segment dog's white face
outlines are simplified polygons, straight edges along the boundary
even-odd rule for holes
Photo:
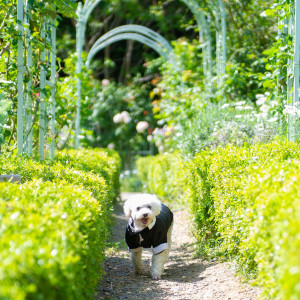
[[[156,196],[149,194],[136,194],[127,200],[124,205],[124,211],[127,217],[133,219],[136,230],[139,231],[147,227],[160,212],[161,208],[161,203]]]

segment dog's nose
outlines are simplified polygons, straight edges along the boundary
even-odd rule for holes
[[[142,217],[147,217],[149,215],[146,213],[142,215],[144,216]]]

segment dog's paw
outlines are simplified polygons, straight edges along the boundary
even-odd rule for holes
[[[152,274],[152,279],[155,280],[160,280],[161,278],[161,276],[156,274]]]

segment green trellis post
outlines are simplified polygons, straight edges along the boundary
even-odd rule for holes
[[[226,72],[226,54],[227,50],[226,45],[226,37],[227,33],[226,22],[226,13],[224,5],[223,0],[218,0],[216,4],[216,11],[215,9],[217,27],[216,36],[216,57],[217,69],[218,83],[218,87],[220,88],[222,84],[222,77]]]
[[[23,19],[24,13],[24,4],[23,0],[18,0],[17,5],[17,21],[19,34],[18,43],[17,69],[18,95],[17,122],[17,153],[21,154],[25,151],[32,156],[32,127],[33,123],[32,112],[32,77],[31,70],[33,63],[33,51],[31,43],[31,33],[28,25],[31,17],[31,11],[29,1],[25,2],[25,20]],[[54,139],[55,133],[55,103],[56,81],[55,77],[56,63],[56,19],[45,18],[42,25],[41,38],[50,44],[50,50],[43,49],[40,56],[40,110],[39,114],[40,118],[39,131],[39,157],[42,161],[49,149],[47,139],[45,148],[45,135],[48,136],[48,126],[47,117],[50,116],[50,149],[49,158],[53,159],[54,155],[55,143]],[[51,94],[50,100],[51,106],[51,113],[49,113],[46,104],[46,85],[50,86]],[[24,82],[24,76],[25,68],[24,61],[25,49],[27,52],[26,69],[29,76],[28,82]],[[51,72],[50,81],[47,80],[47,74],[49,70]],[[23,24],[27,25],[23,31]],[[24,119],[25,121],[25,133],[24,130]],[[25,48],[23,42],[23,37],[25,42]]]
[[[81,100],[81,81],[80,76],[82,65],[82,51],[84,43],[86,26],[88,18],[91,13],[98,3],[99,3],[103,0],[86,0],[83,7],[81,1],[78,5],[76,13],[77,14],[76,37],[77,64],[76,66],[77,80],[77,95],[76,112],[75,135],[75,149],[79,149],[80,118]]]
[[[200,43],[202,41],[203,57],[203,65],[204,75],[205,87],[207,87],[207,92],[210,96],[212,93],[212,53],[211,38],[209,24],[197,0],[182,0],[192,12],[195,16],[199,32]]]
[[[27,66],[29,74],[29,80],[28,80],[26,93],[25,100],[25,120],[26,124],[25,139],[25,150],[30,157],[32,154],[32,143],[33,139],[32,128],[32,78],[31,70],[32,66],[32,47],[30,39],[31,33],[29,25],[29,21],[31,17],[31,12],[29,7],[29,3],[27,0],[25,11],[27,12],[25,15],[25,24],[27,25],[25,29],[25,47],[27,50]]]
[[[50,147],[50,159],[54,159],[55,145],[55,114],[56,102],[55,98],[56,90],[56,19],[52,19],[51,29],[51,69],[50,82],[48,82],[49,87],[50,85],[51,91],[50,101],[51,105],[50,124],[50,138],[51,142]]]
[[[298,108],[299,102],[299,86],[300,70],[299,72],[300,66],[300,0],[295,0],[294,24],[294,30],[292,31],[294,40],[294,47],[293,70],[294,76],[293,81],[293,93],[291,99],[291,103],[293,107]],[[289,120],[288,128],[289,128],[288,136],[289,140],[296,142],[299,138],[299,118],[296,116],[291,116]]]
[[[23,149],[23,90],[24,72],[23,41],[23,0],[18,0],[17,5],[17,23],[19,33],[18,44],[17,70],[18,101],[17,116],[17,153],[22,155]]]
[[[45,111],[46,107],[45,103],[45,99],[46,77],[46,71],[45,67],[46,57],[46,50],[44,49],[42,50],[40,60],[41,60],[40,69],[40,113],[39,111],[40,116],[39,123],[40,121],[39,130],[39,157],[42,161],[45,157],[44,145],[45,143],[45,132],[46,120]],[[46,34],[46,26],[45,19],[42,25],[41,38],[45,40]]]

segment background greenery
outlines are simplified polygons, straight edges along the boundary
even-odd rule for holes
[[[113,146],[118,150],[128,153],[150,150],[149,139],[153,145],[152,152],[181,148],[179,136],[189,137],[185,143],[191,148],[191,144],[202,145],[202,137],[192,138],[199,115],[210,102],[213,111],[226,102],[234,102],[247,101],[256,109],[257,95],[264,95],[267,102],[277,101],[272,107],[271,113],[279,118],[283,111],[284,80],[279,81],[283,86],[278,86],[278,72],[285,75],[287,59],[292,51],[289,37],[285,35],[278,35],[278,13],[283,20],[288,15],[289,1],[261,1],[232,0],[224,2],[227,15],[227,67],[222,86],[218,87],[216,73],[212,79],[214,93],[208,97],[203,84],[202,51],[203,41],[199,40],[198,26],[192,13],[182,1],[153,1],[122,0],[107,1],[103,0],[95,9],[89,19],[85,39],[85,49],[87,53],[98,37],[117,26],[133,23],[146,26],[158,32],[170,41],[183,72],[179,72],[175,67],[162,61],[154,51],[136,42],[128,41],[121,41],[108,47],[96,56],[89,71],[84,69],[81,75],[83,81],[82,96],[82,130],[80,138],[83,146]],[[75,17],[76,3],[70,0],[49,2],[41,10],[41,1],[30,2],[33,12],[32,21],[29,25],[33,36],[31,42],[34,48],[34,66],[38,65],[40,50],[47,45],[40,37],[42,15],[46,14],[58,17],[58,37],[57,41],[58,57],[57,73],[58,81],[56,124],[57,129],[56,142],[60,149],[72,146],[74,142],[74,129],[76,94]],[[2,21],[0,42],[2,50],[0,54],[0,99],[2,103],[1,118],[2,142],[10,149],[14,149],[16,140],[16,51],[17,43],[16,20],[16,1],[1,1],[0,12]],[[215,4],[210,1],[201,1],[201,7],[210,24],[213,59],[216,48],[215,33],[217,26],[215,22]],[[34,100],[32,108],[35,117],[34,136],[34,150],[38,142],[38,124],[39,90],[38,69],[30,70],[34,76],[33,93]],[[131,120],[128,124],[114,123],[113,116],[125,110],[129,112]],[[139,121],[147,121],[151,130],[146,131],[141,134],[136,131],[136,126]],[[151,135],[155,127],[157,136]],[[207,131],[213,130],[213,123]],[[252,122],[244,126],[252,127]],[[224,127],[231,126],[226,123]]]

